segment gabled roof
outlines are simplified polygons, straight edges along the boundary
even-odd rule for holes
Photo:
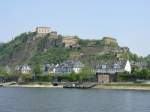
[[[83,65],[80,61],[66,60],[68,61],[65,61],[62,63],[56,65],[52,64],[51,65],[49,64],[45,64],[45,67],[50,68],[60,68],[67,67],[69,68],[82,67],[80,68],[84,67],[84,63]]]
[[[31,70],[30,66],[26,64],[22,65],[17,65],[15,68],[15,70],[19,71],[26,70]]]
[[[114,61],[102,62],[95,68],[99,69],[108,69],[119,68],[124,68],[126,64],[127,61],[123,60],[124,61]],[[104,67],[105,68],[103,68],[103,67]]]
[[[118,61],[110,63],[100,64],[97,68],[97,73],[106,73],[113,74],[119,72],[123,72],[127,70],[129,72],[130,72],[130,68],[131,69],[129,65],[129,69],[127,65],[126,67],[126,64],[130,64],[130,62],[128,61],[122,60],[124,61]]]

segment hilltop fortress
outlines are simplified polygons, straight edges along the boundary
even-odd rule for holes
[[[112,37],[104,37],[100,40],[96,40],[94,41],[99,41],[99,44],[102,46],[106,47],[106,50],[109,46],[111,47],[115,47],[118,49],[114,50],[112,51],[118,53],[123,52],[128,52],[129,50],[130,49],[126,47],[122,47],[118,48],[119,45],[118,44],[117,39],[116,39]],[[54,39],[58,39],[59,35],[58,35],[57,31],[52,30],[52,28],[50,27],[36,27],[36,38],[42,38],[46,36],[47,36],[52,39],[52,38]],[[62,40],[61,41],[64,45],[65,48],[75,48],[80,47],[79,43],[79,39],[77,38],[75,37],[77,36],[63,36]],[[96,42],[94,42],[93,41],[92,46],[90,42],[87,46],[93,47],[93,45],[94,47]]]
[[[115,38],[107,37],[103,37],[102,41],[103,45],[118,45],[117,40]]]
[[[39,38],[45,37],[47,35],[50,37],[48,38],[53,38],[57,39],[58,37],[57,31],[53,31],[51,27],[36,27],[36,33],[37,33],[36,37]],[[62,42],[66,48],[73,47],[77,47],[78,40],[74,37],[76,36],[64,36],[64,38],[62,38]]]
[[[47,34],[51,32],[51,28],[49,27],[37,27],[36,30],[37,33],[40,34]]]
[[[130,52],[128,47],[120,47],[118,44],[117,39],[116,39],[112,37],[105,37],[97,39],[83,39],[76,36],[69,35],[69,36],[62,35],[57,33],[57,31],[52,29],[51,27],[36,27],[34,32],[29,32],[23,33],[18,36],[13,40],[7,44],[3,44],[6,46],[1,46],[3,53],[0,54],[0,64],[11,64],[9,65],[23,63],[26,61],[33,63],[35,62],[35,60],[42,62],[40,63],[45,63],[48,61],[52,63],[56,63],[57,61],[61,62],[65,60],[71,59],[72,60],[80,60],[84,62],[85,63],[95,66],[95,64],[99,61],[105,61],[105,59],[109,59],[113,60],[120,59],[128,59],[129,55],[132,58],[131,52]]]
[[[57,36],[57,32],[52,30],[51,27],[36,27],[36,32],[38,36],[39,37],[40,37],[44,36],[48,34],[55,35]]]

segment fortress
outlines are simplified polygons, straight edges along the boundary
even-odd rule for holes
[[[77,45],[78,40],[73,36],[65,36],[67,37],[63,38],[62,42],[64,43],[66,48],[72,47],[76,47]]]
[[[105,45],[118,45],[117,40],[114,38],[109,37],[105,37],[102,39],[102,43]]]
[[[37,27],[36,29],[36,33],[39,34],[47,34],[51,32],[52,31],[50,27]]]
[[[57,36],[57,32],[52,30],[51,27],[36,27],[36,31],[35,32],[37,33],[37,37],[42,37],[49,34],[50,35],[54,36],[53,37]]]
[[[51,38],[58,38],[57,32],[52,30],[51,27],[36,27],[36,33],[37,33],[36,37],[39,37],[37,38],[42,37],[43,37],[47,35]],[[62,38],[62,42],[66,48],[71,48],[69,47],[73,48],[71,47],[77,47],[78,45],[78,40],[79,39],[75,38],[75,36],[64,36],[64,38]],[[101,44],[105,46],[118,46],[117,40],[115,38],[109,37],[103,37],[102,41],[101,39]],[[122,49],[127,51],[129,50],[127,49]]]
[[[50,38],[58,38],[57,33],[57,32],[52,30],[51,27],[36,27],[36,33],[37,33],[36,37],[44,37],[45,35],[49,35]],[[77,46],[77,42],[78,40],[74,37],[76,36],[64,36],[66,37],[62,39],[62,42],[66,48],[75,47]]]

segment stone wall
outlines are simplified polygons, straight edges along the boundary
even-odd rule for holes
[[[106,74],[98,74],[97,77],[98,83],[109,83],[110,81],[110,75]]]

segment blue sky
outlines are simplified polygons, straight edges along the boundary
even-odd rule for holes
[[[146,55],[150,54],[150,0],[1,0],[0,3],[0,42],[7,42],[17,35],[23,32],[34,31],[36,26],[49,26],[58,31],[58,33],[65,35],[77,35],[81,38],[96,39],[100,39],[104,36],[110,36],[116,38],[121,46],[128,46],[132,52],[136,53],[142,56],[146,56]]]

